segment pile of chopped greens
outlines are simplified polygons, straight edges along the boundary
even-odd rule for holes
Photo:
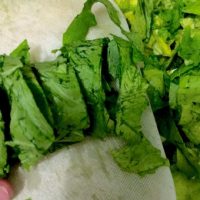
[[[176,188],[178,200],[199,199],[200,191],[200,84],[200,4],[199,0],[168,0],[164,1],[158,0],[151,1],[147,0],[115,0],[123,12],[130,26],[131,33],[129,35],[133,42],[137,50],[132,59],[136,60],[141,69],[143,76],[149,85],[147,92],[156,118],[159,131],[163,138],[163,143],[167,157],[170,161],[172,171]]]
[[[162,157],[160,151],[156,148],[146,139],[141,130],[141,116],[143,112],[149,104],[147,96],[147,92],[155,92],[158,97],[164,95],[163,87],[155,88],[162,80],[163,72],[158,70],[154,72],[154,65],[151,72],[159,75],[162,79],[155,78],[152,82],[150,91],[148,84],[151,80],[146,81],[143,77],[139,66],[141,59],[145,56],[139,47],[143,43],[135,43],[137,37],[139,40],[140,34],[143,38],[146,33],[150,34],[150,22],[147,30],[141,32],[132,37],[132,33],[127,32],[121,27],[118,12],[108,0],[87,0],[81,13],[74,19],[69,27],[63,35],[63,46],[59,49],[57,58],[53,61],[38,63],[32,63],[30,59],[29,46],[27,41],[25,40],[12,52],[8,55],[0,55],[0,95],[1,99],[0,106],[0,177],[5,177],[9,172],[9,167],[19,161],[24,168],[28,169],[36,164],[45,155],[57,149],[70,144],[83,141],[87,137],[94,137],[102,139],[112,136],[121,138],[124,144],[121,148],[112,150],[113,157],[122,170],[135,173],[142,175],[155,172],[157,168],[164,165],[168,165],[168,161]],[[112,39],[106,38],[101,38],[89,41],[85,39],[87,35],[89,28],[96,25],[96,20],[91,10],[92,6],[97,2],[101,2],[106,6],[109,16],[127,38],[126,40],[113,36]]]

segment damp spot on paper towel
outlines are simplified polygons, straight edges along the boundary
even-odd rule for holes
[[[91,196],[92,200],[101,200],[95,195],[97,194],[94,194]]]

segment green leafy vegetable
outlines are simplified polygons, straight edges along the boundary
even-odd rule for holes
[[[118,12],[114,7],[110,1],[104,0],[87,0],[82,11],[72,22],[63,35],[63,45],[67,45],[72,43],[76,41],[79,41],[84,40],[87,35],[88,32],[91,27],[97,25],[97,23],[94,15],[91,11],[92,7],[95,3],[99,2],[105,5],[107,9],[109,15],[113,22],[121,29],[123,33],[127,33],[126,32],[121,26],[121,23],[118,14]],[[83,22],[84,20],[84,24]]]
[[[33,72],[33,68],[30,62],[30,54],[29,50],[30,48],[28,44],[27,40],[24,40],[10,55],[14,57],[19,58],[21,61],[25,66],[22,68],[21,68],[23,75],[23,77],[31,91],[37,104],[37,105],[41,112],[45,117],[49,124],[53,125],[53,116],[48,104],[46,97],[36,77]]]
[[[166,159],[161,157],[160,151],[153,146],[143,135],[141,129],[141,115],[148,105],[147,93],[148,85],[142,75],[143,73],[150,84],[157,99],[155,103],[156,109],[163,107],[161,102],[166,90],[164,80],[165,73],[161,71],[162,67],[151,68],[141,73],[139,68],[148,63],[142,61],[148,56],[153,59],[154,54],[163,57],[156,60],[160,67],[164,63],[168,66],[178,52],[184,60],[186,52],[172,50],[171,46],[175,40],[172,36],[176,32],[180,25],[177,21],[181,16],[179,10],[175,12],[170,7],[165,14],[160,7],[158,12],[161,18],[165,18],[166,29],[157,31],[159,25],[152,31],[153,16],[156,2],[147,0],[137,1],[133,4],[126,4],[128,11],[127,15],[131,26],[132,33],[127,32],[122,28],[118,13],[112,3],[106,0],[88,0],[84,5],[82,12],[76,17],[63,35],[63,46],[60,54],[55,61],[31,64],[28,41],[24,40],[9,56],[0,56],[0,82],[9,97],[10,110],[10,134],[12,138],[5,143],[12,147],[22,163],[23,167],[28,168],[37,163],[42,156],[50,151],[50,147],[58,142],[77,142],[84,139],[84,133],[89,132],[92,136],[103,138],[110,133],[122,138],[125,144],[122,148],[113,151],[113,157],[122,169],[142,175],[153,172],[159,167],[167,164]],[[93,5],[98,2],[104,4],[112,21],[120,28],[122,33],[126,36],[128,41],[115,37],[111,42],[108,38],[86,41],[85,39],[90,28],[96,25],[95,17],[91,10]],[[184,155],[190,166],[192,161],[197,159],[198,155],[195,148],[184,146]],[[0,137],[3,130],[0,125]],[[172,25],[167,25],[172,20]],[[0,151],[4,149],[0,145]],[[161,1],[156,3],[160,6]],[[158,100],[161,105],[157,106]],[[193,171],[197,170],[195,165]],[[191,160],[187,157],[192,156]],[[129,12],[132,7],[133,11]]]
[[[143,176],[147,174],[154,173],[157,168],[164,165],[168,165],[168,163],[165,159],[161,157],[160,152],[159,150],[152,146],[152,145],[147,139],[143,137],[139,142],[132,145],[127,145],[112,153],[114,158],[119,165],[122,169],[129,172],[133,172]]]
[[[200,62],[200,30],[191,30],[191,28],[190,27],[186,27],[184,30],[182,40],[179,49],[179,53],[180,57],[184,59],[185,66],[186,65],[192,65],[197,66]]]
[[[195,200],[199,199],[200,189],[200,184],[199,180],[196,180],[190,179],[182,173],[176,170],[173,170],[172,172],[175,184],[177,196],[177,200]]]
[[[166,89],[164,76],[165,76],[164,72],[162,70],[155,67],[146,67],[143,72],[144,73],[144,77],[147,81],[149,83],[149,87],[148,87],[147,91],[151,104],[153,110],[155,111],[164,107],[165,103],[163,99],[165,95],[165,91]]]
[[[53,115],[48,104],[47,99],[42,88],[39,83],[36,76],[35,75],[32,70],[31,66],[29,66],[27,65],[22,68],[23,77],[26,82],[26,83],[31,91],[35,101],[37,105],[40,110],[40,111],[46,119],[51,126],[53,126]]]
[[[22,62],[22,63],[26,64],[30,63],[30,55],[29,51],[30,47],[29,48],[28,42],[29,41],[25,40],[12,52],[11,53],[10,55],[13,57],[15,57],[19,58]]]
[[[144,48],[143,41],[149,38],[150,34],[151,24],[152,19],[151,17],[153,9],[153,1],[145,0],[144,1],[130,0],[125,1],[123,0],[116,0],[116,1],[124,13],[130,25],[131,31],[132,32],[131,35],[129,34],[130,37],[136,47],[143,52],[144,50]],[[141,25],[142,23],[142,27]]]
[[[89,30],[89,28],[96,25],[96,20],[94,15],[91,11],[91,8],[93,4],[95,1],[93,0],[89,0],[88,2],[87,0],[82,11],[72,22],[63,35],[63,45],[66,45],[78,40],[84,40]],[[76,30],[79,28],[79,31]],[[84,20],[84,24],[83,22]]]
[[[164,147],[167,151],[166,152],[171,161],[172,169],[172,173],[174,180],[177,195],[177,199],[183,200],[190,199],[198,199],[199,193],[199,184],[200,170],[199,165],[200,159],[199,148],[194,146],[190,143],[185,143],[182,137],[173,120],[172,116],[169,111],[166,107],[164,113],[161,109],[157,115],[156,114],[158,125],[159,130],[161,135],[165,137]]]
[[[167,164],[166,160],[162,158],[159,150],[152,146],[152,145],[143,135],[141,131],[141,116],[148,104],[147,96],[146,95],[147,85],[145,81],[142,77],[140,72],[131,60],[133,51],[131,44],[116,37],[115,39],[110,47],[110,52],[113,47],[115,54],[109,54],[110,57],[109,60],[114,60],[113,55],[115,58],[121,59],[117,62],[115,59],[115,63],[117,63],[115,71],[113,71],[114,67],[113,63],[111,61],[109,66],[110,70],[110,74],[114,82],[119,84],[118,88],[119,92],[116,103],[116,134],[122,137],[125,141],[126,145],[120,149],[113,152],[113,156],[116,161],[122,169],[128,171],[137,173],[141,175],[153,172],[159,167]],[[121,56],[114,56],[119,55]]]
[[[141,116],[148,104],[147,96],[146,95],[147,85],[136,66],[134,66],[131,59],[132,55],[132,48],[128,42],[123,42],[118,41],[118,46],[120,55],[121,67],[121,79],[119,83],[119,89],[120,93],[118,98],[117,123],[117,134],[121,135],[122,134],[125,139],[130,143],[134,143],[138,141],[138,136],[141,137]]]
[[[72,66],[66,64],[66,59],[62,58],[58,58],[57,60],[50,62],[39,63],[35,65],[38,72],[38,76],[40,77],[40,81],[46,95],[54,117],[54,126],[57,132],[57,141],[62,142],[75,142],[83,140],[84,136],[83,135],[83,129],[88,129],[89,121],[85,104],[81,93],[79,84],[75,74],[75,72]]]
[[[193,1],[191,1],[190,3],[190,1],[186,3],[186,5],[183,10],[183,12],[191,14],[200,15],[200,2],[197,0]]]
[[[171,107],[178,110],[179,118],[179,122],[178,122],[182,127],[184,132],[190,140],[192,142],[195,144],[199,144],[200,142],[200,138],[198,134],[200,129],[199,119],[200,115],[199,108],[200,98],[199,94],[200,90],[199,85],[199,70],[192,69],[192,74],[190,71],[180,76],[178,80],[179,80],[178,84],[172,83],[170,89],[170,99]]]
[[[174,176],[178,199],[198,199],[199,192],[198,183],[200,168],[199,164],[200,152],[199,146],[200,142],[199,135],[200,128],[199,119],[199,100],[200,96],[199,85],[199,66],[200,62],[199,58],[200,40],[199,30],[200,26],[199,9],[200,4],[198,0],[171,0],[163,1],[157,0],[153,1],[137,0],[131,0],[127,1],[121,0],[116,1],[124,13],[130,25],[130,31],[136,35],[132,37],[137,47],[137,54],[133,54],[133,59],[143,63],[139,65],[145,78],[149,84],[147,92],[156,118],[159,131],[164,138],[164,145],[167,156],[175,169]],[[194,190],[187,190],[186,188],[195,185]],[[140,27],[138,24],[144,24]]]
[[[100,40],[87,41],[85,42],[80,42],[74,43],[69,46],[66,46],[66,48],[63,48],[63,53],[69,60],[69,67],[72,67],[76,72],[77,77],[79,81],[87,106],[88,113],[90,117],[91,132],[94,136],[103,137],[106,135],[108,126],[109,118],[106,110],[104,105],[105,97],[102,82],[102,56],[103,48],[105,40],[98,39]]]
[[[119,39],[118,38],[120,45],[113,41],[109,42],[108,53],[108,70],[104,69],[101,71],[101,65],[102,50],[93,45],[91,42],[87,42],[87,46],[82,44],[77,47],[75,41],[84,39],[89,28],[87,23],[82,26],[87,26],[82,29],[84,30],[88,30],[81,33],[83,35],[77,37],[73,34],[73,30],[70,34],[66,31],[63,38],[64,47],[62,48],[62,52],[69,60],[69,62],[73,64],[82,87],[83,94],[85,95],[91,121],[91,128],[93,134],[101,137],[105,136],[107,124],[110,118],[116,122],[116,133],[124,138],[128,145],[124,148],[127,150],[120,150],[112,153],[115,159],[121,167],[122,169],[142,174],[148,173],[153,171],[158,167],[166,164],[166,160],[160,156],[160,151],[154,148],[143,136],[141,132],[141,115],[148,104],[146,93],[147,85],[144,80],[143,80],[139,71],[133,64],[131,59],[133,51],[137,53],[137,49],[133,50],[131,45],[124,41]],[[137,147],[138,152],[136,160],[142,160],[145,153],[144,146],[150,151],[148,157],[157,162],[146,162],[142,169],[137,161],[134,165],[130,161],[134,159],[134,146],[138,141],[139,143]],[[80,18],[88,11],[85,10],[91,10],[91,3],[90,6],[86,3],[82,13],[72,22],[72,27],[78,26]],[[112,20],[119,26],[118,15],[110,14],[113,8],[100,1],[105,4]],[[102,77],[106,79],[107,85],[104,81],[107,97],[105,99],[102,84]],[[150,23],[151,10],[146,11],[146,19],[148,26]],[[131,36],[121,28],[122,32],[129,37]],[[104,106],[104,102],[106,103],[109,115],[107,113]],[[66,34],[71,37],[66,43]],[[138,59],[141,58],[139,51],[138,53]],[[125,59],[128,55],[129,60]],[[104,72],[103,76],[100,72]],[[131,158],[127,156],[131,154]],[[148,5],[152,4],[147,2]],[[139,31],[138,36],[141,34]]]
[[[0,75],[3,81],[3,85],[9,97],[11,109],[10,117],[11,115],[10,130],[13,140],[7,143],[11,146],[14,147],[21,161],[22,165],[26,168],[28,168],[35,164],[42,156],[47,151],[54,141],[54,137],[52,128],[47,122],[44,117],[39,110],[31,92],[24,79],[22,74],[21,69],[23,65],[19,59],[11,56],[5,56],[4,63]]]
[[[193,177],[199,178],[200,176],[200,172],[199,163],[200,159],[199,155],[199,149],[190,143],[185,143],[175,123],[172,118],[172,114],[170,113],[168,109],[165,108],[164,113],[162,110],[158,111],[156,116],[157,118],[158,126],[160,134],[166,139],[166,143],[173,144],[174,147],[178,147],[175,149],[175,155],[174,153],[174,152],[168,152],[166,153],[171,153],[174,155],[172,156],[176,155],[176,159],[174,161],[174,157],[171,160],[172,164],[175,164],[177,168],[191,178]]]

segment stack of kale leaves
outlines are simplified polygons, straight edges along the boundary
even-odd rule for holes
[[[118,13],[109,1],[103,0],[98,1],[92,0],[88,0],[85,4],[83,10],[73,21],[63,36],[63,46],[59,51],[59,56],[53,61],[38,63],[31,63],[30,58],[29,47],[26,40],[21,43],[10,55],[1,55],[0,60],[1,113],[0,117],[0,177],[5,176],[9,170],[9,165],[18,160],[24,168],[28,169],[35,164],[45,155],[60,147],[84,140],[84,138],[89,136],[103,138],[112,136],[122,138],[125,145],[118,149],[113,149],[112,153],[113,157],[122,170],[137,173],[141,175],[154,172],[159,167],[167,164],[166,159],[161,157],[160,151],[153,146],[143,135],[141,129],[141,115],[148,105],[147,93],[148,85],[142,76],[133,55],[138,53],[131,40],[124,40],[115,36],[111,39],[105,38],[93,40],[84,40],[90,27],[96,25],[96,21],[91,9],[94,3],[99,2],[103,3],[106,7],[110,17],[115,24],[119,26],[124,34],[129,38],[129,33],[124,31],[121,27]]]

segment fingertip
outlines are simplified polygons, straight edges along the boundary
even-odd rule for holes
[[[11,184],[6,180],[2,180],[4,179],[0,180],[0,200],[11,200],[13,196],[13,190]]]

